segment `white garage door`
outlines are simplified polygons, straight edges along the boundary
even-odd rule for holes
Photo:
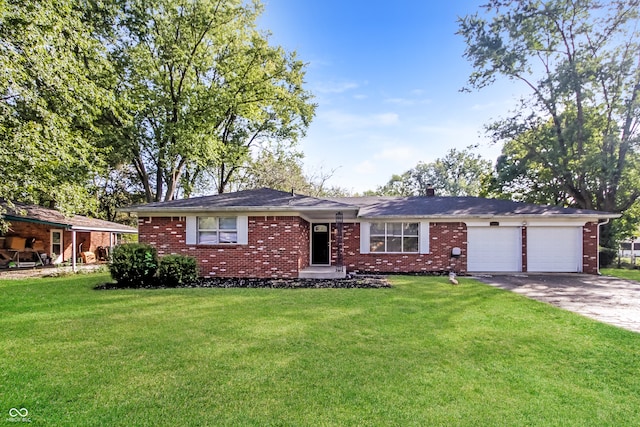
[[[582,227],[529,227],[527,230],[527,270],[531,272],[578,272],[582,271]]]
[[[469,227],[467,230],[467,239],[468,271],[473,272],[514,272],[521,271],[521,231],[520,227]]]

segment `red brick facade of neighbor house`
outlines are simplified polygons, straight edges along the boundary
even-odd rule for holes
[[[42,252],[51,256],[50,252],[51,248],[51,230],[59,230],[63,232],[63,243],[64,251],[62,261],[69,261],[72,257],[72,232],[68,230],[61,230],[50,226],[32,222],[25,222],[13,221],[7,233],[8,236],[15,235],[27,238],[35,238],[36,241],[40,242],[43,248]],[[91,232],[76,232],[76,244],[81,247],[81,251],[90,251],[95,253],[98,247],[110,247],[111,243],[111,232],[106,232],[93,231]]]
[[[186,245],[186,221],[184,217],[139,217],[139,241],[156,246],[159,256],[171,254],[184,254],[197,258],[201,276],[205,277],[276,278],[296,278],[299,271],[309,266],[310,254],[310,224],[299,216],[249,216],[248,221],[248,245]],[[392,273],[424,273],[450,271],[465,273],[467,268],[467,228],[464,222],[434,222],[429,224],[429,254],[402,254],[360,253],[360,223],[344,223],[343,228],[343,260],[347,272]],[[583,273],[597,274],[598,244],[597,240],[598,224],[590,221],[583,228]],[[333,224],[331,237],[332,265],[337,262],[336,228]],[[522,236],[522,270],[526,272],[526,226]],[[460,247],[462,255],[456,258],[451,256],[453,247]]]

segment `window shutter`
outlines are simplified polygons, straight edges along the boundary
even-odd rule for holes
[[[360,222],[360,254],[370,254],[370,223],[366,222]]]
[[[193,216],[186,216],[186,237],[185,241],[187,245],[193,245],[197,244],[197,217]]]
[[[429,231],[429,222],[421,221],[419,224],[419,254],[427,254],[431,252],[429,246],[430,242]]]
[[[237,216],[237,234],[238,244],[248,244],[248,216]]]

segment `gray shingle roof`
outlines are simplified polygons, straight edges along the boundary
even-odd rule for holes
[[[141,205],[123,209],[129,212],[147,213],[152,212],[197,212],[221,210],[244,211],[274,210],[300,212],[313,210],[324,211],[349,211],[358,212],[358,217],[365,218],[421,217],[457,217],[464,218],[484,216],[534,216],[557,217],[584,216],[602,218],[613,218],[620,215],[597,211],[538,205],[495,199],[472,197],[364,197],[318,198],[263,188],[254,190],[246,190],[237,192]]]
[[[293,211],[300,210],[337,210],[355,208],[346,204],[335,201],[290,193],[266,188],[250,190],[177,200],[165,202],[158,202],[135,206],[124,209],[131,212],[170,211],[180,212],[185,211],[197,211],[221,209],[226,210],[289,210]]]
[[[598,211],[531,204],[497,199],[491,199],[476,197],[416,197],[357,197],[337,198],[331,199],[343,203],[356,205],[360,207],[359,216],[364,218],[385,217],[443,217],[512,216],[524,215],[545,216],[584,216],[615,217],[619,216]]]
[[[74,230],[87,231],[104,231],[120,233],[137,233],[137,229],[129,226],[108,221],[77,215],[66,216],[57,210],[46,208],[42,206],[14,203],[15,207],[11,208],[4,202],[0,202],[0,205],[7,211],[2,216],[6,218],[9,222],[14,221],[25,221],[42,223]]]

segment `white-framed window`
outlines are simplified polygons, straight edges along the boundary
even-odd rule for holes
[[[370,253],[419,253],[419,223],[415,222],[373,222],[370,226]]]
[[[237,217],[197,217],[197,244],[233,244],[238,243],[238,234]]]
[[[430,253],[429,246],[430,236],[430,221],[420,220],[421,221],[391,222],[376,221],[372,222],[364,221],[360,223],[360,254],[379,253],[413,253],[426,254]]]
[[[54,264],[60,263],[64,261],[64,249],[63,234],[63,230],[53,229],[50,232],[50,256]]]
[[[244,245],[248,244],[248,216],[244,215],[231,216],[227,215],[206,214],[204,215],[191,215],[185,217],[186,227],[185,243],[188,245],[196,245],[200,244],[204,245],[235,244]]]

